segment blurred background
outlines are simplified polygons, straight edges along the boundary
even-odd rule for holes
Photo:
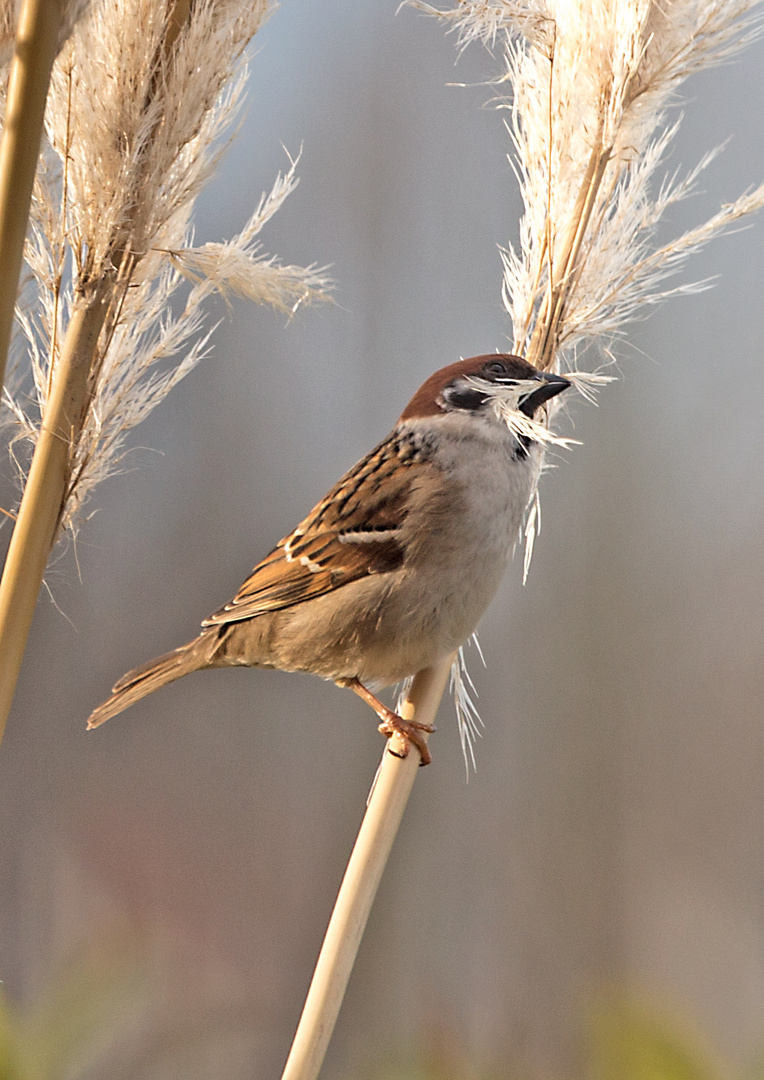
[[[266,1078],[279,1076],[382,746],[373,715],[353,695],[308,677],[250,670],[190,676],[90,735],[84,720],[124,670],[195,635],[200,619],[229,598],[251,567],[390,426],[415,388],[434,368],[508,343],[497,246],[516,236],[520,209],[501,114],[486,106],[499,63],[478,45],[461,55],[437,22],[396,4],[288,0],[257,37],[247,118],[199,210],[197,240],[229,238],[301,145],[300,186],[268,227],[263,244],[286,262],[332,264],[337,304],[285,318],[235,302],[216,334],[214,352],[136,433],[128,472],[99,489],[77,543],[48,572],[0,762],[0,977],[15,1008],[30,1017],[71,1001],[74,982],[106,1011],[82,1026],[61,1076]],[[583,445],[558,455],[542,486],[543,527],[526,587],[517,557],[480,631],[487,670],[472,649],[469,658],[485,725],[476,774],[465,780],[452,704],[443,702],[433,762],[418,781],[370,922],[324,1072],[326,1078],[410,1076],[397,1070],[434,1054],[450,1077],[574,1078],[590,1071],[584,1035],[592,995],[611,985],[640,995],[738,1076],[764,1047],[764,604],[764,368],[764,219],[694,257],[686,280],[714,279],[713,291],[672,300],[633,328],[598,408],[574,401],[569,427]],[[734,62],[686,84],[683,125],[669,164],[682,169],[731,136],[725,152],[703,175],[701,194],[674,209],[666,236],[693,225],[764,176],[762,41]],[[11,469],[5,464],[0,506],[13,504]]]

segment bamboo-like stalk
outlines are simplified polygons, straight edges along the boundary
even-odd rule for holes
[[[41,429],[11,540],[0,587],[0,740],[8,716],[46,564],[55,539],[69,475],[69,461],[72,433],[80,428],[87,403],[90,372],[108,307],[108,283],[104,282],[90,298],[78,301],[71,316]]]
[[[419,752],[413,747],[407,757],[402,759],[389,751],[394,748],[395,735],[384,754],[340,889],[324,940],[289,1056],[281,1080],[316,1080],[325,1056],[373,901],[420,764]],[[447,681],[453,658],[449,657],[436,665],[417,673],[401,712],[404,718],[430,724],[434,721]]]
[[[550,266],[548,291],[538,316],[526,355],[528,361],[543,370],[550,370],[554,365],[558,350],[560,329],[564,322],[566,301],[573,287],[579,266],[578,261],[579,255],[612,151],[612,146],[603,147],[598,133],[579,191],[573,218],[575,228],[568,237],[559,269]],[[543,249],[547,255],[551,251],[548,244]]]
[[[28,477],[0,583],[0,742],[6,726],[47,561],[56,539],[70,480],[71,451],[79,438],[98,374],[99,338],[112,305],[117,304],[124,289],[120,271],[133,265],[123,237],[114,236],[112,244],[112,272],[104,276],[76,300],[58,362],[52,369],[52,383]],[[162,45],[163,56],[169,56],[182,24],[191,11],[190,0],[168,0],[168,25]]]
[[[3,384],[12,328],[32,191],[39,152],[46,100],[52,67],[55,60],[62,17],[63,0],[24,0],[19,17],[14,55],[10,71],[5,121],[0,142],[0,265],[3,269],[0,279],[0,388]]]

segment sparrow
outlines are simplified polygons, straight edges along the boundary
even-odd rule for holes
[[[424,765],[432,759],[423,734],[434,728],[404,719],[380,702],[374,690],[397,683],[456,651],[472,634],[499,585],[537,485],[545,451],[534,420],[545,404],[572,384],[562,376],[538,370],[518,356],[495,353],[460,360],[436,372],[417,390],[389,435],[348,471],[298,526],[258,563],[233,598],[202,622],[202,631],[195,639],[127,673],[114,685],[111,696],[91,713],[87,728],[93,729],[155,690],[193,671],[232,665],[309,672],[353,690],[376,711],[384,735],[400,734],[405,755],[413,742]]]

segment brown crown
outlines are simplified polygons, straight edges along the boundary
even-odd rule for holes
[[[520,357],[512,354],[490,353],[464,359],[438,370],[423,383],[411,399],[400,417],[398,422],[438,414],[442,411],[437,401],[444,388],[460,377],[480,375],[487,365],[498,360],[505,363],[508,376],[520,379],[527,379],[538,375],[538,370]]]

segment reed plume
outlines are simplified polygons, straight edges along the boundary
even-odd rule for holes
[[[524,204],[519,246],[503,249],[502,297],[511,320],[514,350],[543,368],[575,369],[577,351],[595,341],[609,345],[635,314],[673,294],[698,287],[684,283],[667,289],[665,282],[701,244],[764,204],[764,185],[742,195],[705,222],[664,244],[655,244],[656,229],[667,209],[693,192],[700,172],[714,157],[713,149],[686,175],[659,176],[680,121],[668,115],[682,81],[703,68],[727,60],[761,32],[756,16],[757,0],[573,0],[467,0],[443,11],[426,4],[415,5],[444,19],[456,31],[462,47],[474,40],[495,45],[503,50],[503,70],[497,81],[501,106],[508,110],[513,164]]]
[[[215,167],[225,132],[237,115],[247,73],[242,50],[264,19],[267,4],[200,3],[171,60],[160,60],[167,13],[155,0],[124,1],[115,17],[113,5],[98,6],[54,68],[47,119],[51,151],[38,178],[26,259],[37,284],[37,305],[19,312],[34,384],[34,408],[30,411],[21,392],[9,393],[6,400],[19,426],[16,438],[35,443],[74,304],[108,282],[104,326],[89,375],[88,406],[70,453],[70,475],[58,529],[74,529],[81,508],[98,482],[117,467],[126,437],[207,352],[204,302],[212,292],[232,292],[287,312],[320,295],[327,282],[315,269],[286,266],[259,252],[256,236],[296,185],[295,161],[262,199],[243,231],[230,242],[193,247],[190,219],[194,201]],[[186,278],[193,281],[179,314],[171,315],[170,300]]]
[[[0,588],[0,728],[8,709],[45,563],[58,536],[73,531],[96,484],[119,465],[128,433],[205,354],[208,347],[204,303],[212,292],[233,292],[286,311],[324,296],[328,283],[321,270],[282,265],[259,249],[258,233],[297,183],[294,161],[263,198],[241,233],[228,243],[193,246],[192,215],[195,200],[216,165],[242,100],[246,75],[246,47],[269,14],[269,0],[101,0],[90,5],[55,60],[45,118],[47,141],[36,179],[26,257],[32,279],[17,313],[27,347],[17,355],[4,399],[17,428],[14,444],[26,443],[34,452]],[[171,312],[169,300],[185,284],[185,301]]]

